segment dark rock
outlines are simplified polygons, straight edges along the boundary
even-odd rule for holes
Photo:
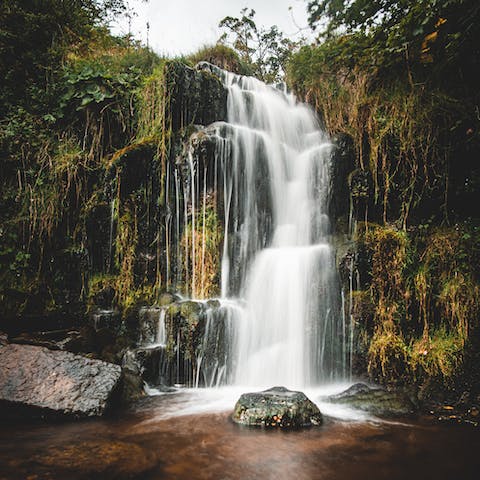
[[[142,347],[125,351],[122,364],[124,369],[137,375],[148,383],[153,384],[161,383],[161,369],[165,354],[165,346],[158,346],[154,347]]]
[[[166,83],[171,86],[171,99],[169,107],[172,119],[172,128],[175,132],[185,125],[195,123],[205,125],[226,119],[227,91],[213,69],[193,69],[180,62],[170,60],[165,67]]]
[[[119,394],[119,400],[120,404],[124,405],[128,405],[132,403],[145,396],[144,383],[143,379],[139,375],[132,372],[126,369],[122,369],[122,377],[120,389]]]
[[[162,308],[155,306],[151,307],[143,307],[139,310],[140,330],[140,345],[148,345],[156,343],[156,341]]]
[[[260,392],[242,394],[236,404],[232,418],[235,423],[249,426],[272,427],[291,428],[306,427],[314,425],[320,425],[322,422],[322,414],[316,405],[308,399],[304,393],[289,390],[284,387],[273,387],[273,388]]]
[[[124,367],[141,376],[147,383],[155,385],[174,385],[203,386],[208,387],[228,383],[231,378],[232,369],[231,360],[231,318],[229,307],[221,304],[218,300],[208,301],[181,300],[164,306],[145,307],[141,309],[139,325],[140,333],[140,347],[126,351],[122,363]]]
[[[350,174],[355,168],[355,155],[354,142],[352,137],[345,133],[340,133],[332,139],[335,146],[332,156],[332,170],[331,174],[332,182],[332,187],[330,206],[330,216],[337,219],[344,218],[348,216],[350,208],[349,191],[349,186],[348,179]]]
[[[0,345],[6,345],[8,342],[8,337],[6,333],[0,332]]]
[[[124,370],[136,375],[148,384],[156,386],[162,385],[166,386],[171,385],[183,385],[192,386],[194,375],[194,360],[185,358],[184,352],[178,347],[173,356],[168,352],[165,346],[154,346],[152,347],[142,347],[134,349],[130,349],[125,352],[122,365]]]
[[[364,394],[372,391],[372,387],[371,389],[368,385],[361,383],[356,383],[350,387],[346,390],[338,394],[334,395],[333,395],[329,398],[341,399],[346,398],[350,398],[355,395]]]
[[[81,332],[78,330],[66,329],[57,330],[37,332],[31,333],[25,332],[11,339],[11,343],[39,346],[51,349],[52,350],[64,350],[76,353],[84,351],[84,339]]]
[[[380,388],[374,388],[358,382],[346,390],[338,394],[329,396],[324,400],[334,403],[343,404],[347,406],[381,416],[399,416],[408,415],[415,412],[416,408],[413,402],[405,393],[397,391],[390,392]]]
[[[102,415],[109,405],[112,395],[120,380],[122,370],[119,366],[73,354],[69,352],[50,350],[42,347],[27,345],[11,344],[0,347],[0,403],[12,407],[23,407],[35,414],[70,414],[78,416],[95,416]]]
[[[117,333],[121,331],[122,327],[121,316],[119,311],[108,309],[99,309],[91,314],[92,323],[95,330],[99,330],[105,328],[107,328]]]

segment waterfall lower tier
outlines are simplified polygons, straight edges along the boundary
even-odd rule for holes
[[[333,276],[334,268],[332,251],[328,243],[303,247],[268,248],[261,251],[253,263],[246,287],[246,308],[238,328],[237,351],[236,383],[264,387],[270,385],[287,385],[293,388],[303,388],[307,385],[315,384],[329,376],[333,368],[330,356],[331,341],[336,342],[333,321],[335,306],[334,290],[330,287],[335,280]]]

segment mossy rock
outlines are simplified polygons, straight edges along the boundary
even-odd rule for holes
[[[204,309],[204,305],[200,302],[190,301],[185,301],[180,303],[180,313],[187,323],[191,325],[198,323],[202,315]]]
[[[357,383],[341,393],[327,397],[326,401],[333,403],[346,405],[353,408],[371,413],[378,416],[389,417],[406,416],[416,412],[416,407],[410,398],[404,393],[400,391],[388,391],[381,388],[374,388],[362,383]]]
[[[180,296],[174,293],[166,292],[162,293],[161,293],[159,297],[157,302],[159,306],[166,306],[171,304],[180,300]]]
[[[260,392],[242,394],[240,398],[236,403],[232,419],[236,423],[242,425],[269,428],[297,428],[308,427],[316,425],[321,425],[323,420],[322,415],[318,407],[301,392],[295,391],[291,391],[284,387],[273,387],[273,388]]]

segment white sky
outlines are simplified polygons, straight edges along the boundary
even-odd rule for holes
[[[154,51],[162,55],[190,54],[206,44],[214,44],[221,34],[218,24],[225,16],[239,17],[242,7],[253,8],[256,12],[255,19],[257,26],[269,27],[276,24],[289,38],[294,38],[299,29],[295,24],[301,27],[307,27],[306,0],[151,0],[147,3],[137,0],[129,0],[129,5],[136,15],[131,22],[131,31],[135,38],[140,39],[146,44],[147,27],[147,20],[150,24],[149,44]],[[112,26],[113,33],[122,34],[128,33],[128,21],[124,18],[115,22]]]

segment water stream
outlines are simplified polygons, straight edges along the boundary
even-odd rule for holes
[[[343,305],[336,269],[329,214],[331,156],[332,144],[321,128],[313,111],[283,88],[268,85],[254,78],[236,75],[205,63],[201,67],[208,69],[222,80],[227,90],[227,120],[210,125],[192,137],[183,155],[169,170],[172,216],[168,238],[178,240],[166,250],[178,258],[167,263],[177,264],[176,277],[182,279],[183,295],[199,302],[205,324],[200,344],[185,363],[179,356],[184,345],[176,345],[178,369],[188,373],[181,383],[190,386],[240,385],[258,388],[282,385],[295,389],[303,389],[351,379],[352,322]],[[207,203],[217,197],[216,207],[219,220],[223,222],[223,242],[219,276],[221,295],[212,303],[205,302],[206,284]],[[211,139],[216,145],[208,161],[202,160],[195,151],[195,142],[203,136]],[[166,312],[157,308],[158,325],[152,348],[166,344]]]
[[[342,322],[339,291],[333,250],[330,244],[330,222],[328,214],[330,175],[331,143],[321,128],[312,110],[283,89],[268,85],[254,78],[235,75],[208,65],[223,81],[228,90],[228,120],[211,126],[217,141],[215,164],[221,167],[224,214],[224,241],[221,268],[222,301],[227,305],[236,304],[232,343],[231,382],[237,385],[264,387],[279,384],[294,388],[304,388],[321,382],[345,379],[349,376],[349,326]],[[194,209],[195,164],[189,157],[192,189],[192,209]]]

